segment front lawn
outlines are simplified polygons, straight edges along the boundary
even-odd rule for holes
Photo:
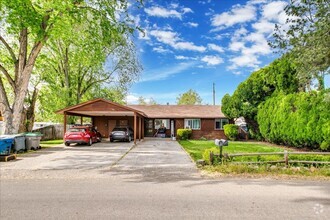
[[[283,152],[284,150],[283,148],[275,147],[271,146],[267,144],[260,143],[246,142],[236,142],[231,141],[233,142],[229,142],[229,146],[223,147],[223,153],[229,153],[227,154],[238,153],[244,153],[265,152]],[[195,161],[199,159],[203,159],[203,154],[206,149],[213,149],[215,153],[219,154],[219,148],[215,146],[214,141],[191,140],[181,140],[183,141],[179,141],[179,142]]]
[[[283,163],[274,165],[264,163],[264,164],[253,165],[243,164],[236,164],[231,162],[252,162],[273,161],[283,160],[283,155],[268,155],[266,156],[254,156],[234,157],[231,161],[227,161],[222,164],[217,160],[215,165],[203,166],[202,169],[210,174],[233,175],[233,174],[252,175],[266,175],[279,176],[277,175],[301,176],[318,177],[329,179],[330,173],[330,169],[329,165],[321,165],[317,166],[300,164],[290,164],[289,168],[286,168]],[[250,142],[241,142],[231,141],[228,146],[223,147],[223,154],[248,153],[283,152],[285,149],[281,147],[277,147],[268,143]],[[192,140],[183,140],[179,142],[184,149],[189,153],[193,160],[205,159],[205,155],[208,155],[210,150],[216,154],[219,154],[219,147],[215,146],[214,141]],[[310,161],[330,161],[330,156],[314,155],[289,155],[289,160]],[[290,149],[286,149],[289,151],[294,151]]]

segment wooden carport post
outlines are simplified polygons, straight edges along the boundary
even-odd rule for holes
[[[141,132],[142,122],[140,121],[142,121],[140,116],[139,119],[139,141],[141,141]]]
[[[65,111],[64,114],[64,134],[66,133],[66,129],[67,119],[67,115]]]
[[[137,130],[137,116],[135,111],[134,114],[134,144],[136,144],[136,140],[137,134],[136,136]]]
[[[144,118],[142,118],[142,140],[144,140]]]

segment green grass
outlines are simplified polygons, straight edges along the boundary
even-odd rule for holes
[[[61,140],[55,140],[41,141],[40,144],[41,147],[50,147],[62,144],[63,143],[63,139],[59,139]]]
[[[229,146],[223,147],[223,153],[233,154],[234,153],[244,153],[265,152],[283,152],[284,150],[285,149],[281,148],[270,146],[266,144],[259,143],[243,142],[238,142],[234,141],[236,142],[229,142]],[[219,148],[215,146],[214,141],[189,140],[181,140],[183,141],[179,141],[179,142],[195,161],[199,159],[203,159],[203,154],[206,149],[214,149],[215,154],[219,154]]]
[[[271,165],[267,164],[256,165],[238,164],[229,163],[231,161],[226,161],[222,164],[216,163],[215,165],[202,167],[203,170],[209,173],[235,174],[279,175],[318,177],[330,177],[330,166],[326,165],[320,165],[316,167],[310,165],[296,164],[291,164],[291,167],[285,169],[284,164]],[[223,154],[246,153],[251,153],[282,152],[286,149],[265,143],[247,142],[242,142],[230,141],[229,146],[223,147]],[[204,159],[203,154],[205,150],[210,150],[219,155],[219,147],[215,147],[214,141],[192,140],[183,140],[179,142],[188,153],[189,153],[193,160]],[[283,160],[283,155],[269,155],[265,156],[254,156],[234,157],[231,162],[278,161],[279,160]],[[330,156],[314,155],[289,155],[289,160],[314,161],[330,161]],[[289,152],[294,150],[288,149]]]

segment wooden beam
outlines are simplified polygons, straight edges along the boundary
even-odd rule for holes
[[[144,140],[144,118],[142,116],[142,140]]]
[[[136,144],[136,140],[137,134],[136,136],[137,132],[137,116],[135,111],[134,114],[134,144]]]
[[[81,125],[83,125],[83,116],[81,116],[80,119]]]
[[[142,127],[141,129],[142,125],[142,124],[141,120],[142,122],[141,117],[139,117],[139,141],[141,141],[141,133]]]
[[[66,133],[66,129],[67,119],[67,115],[68,114],[64,113],[64,135]]]

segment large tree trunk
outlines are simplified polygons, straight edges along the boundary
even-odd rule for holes
[[[29,81],[31,76],[32,71],[36,60],[44,44],[48,37],[46,35],[43,40],[36,42],[32,48],[30,53],[28,57],[27,56],[28,33],[26,28],[23,28],[20,34],[19,42],[20,46],[18,60],[18,65],[15,64],[15,80],[12,80],[9,76],[9,81],[13,81],[15,83],[12,86],[15,95],[14,100],[12,107],[10,106],[7,95],[3,84],[1,79],[0,86],[0,93],[1,101],[0,105],[3,110],[4,114],[5,126],[5,134],[15,134],[19,132],[19,129],[23,119],[22,117],[24,114],[24,103],[28,90]],[[1,70],[4,72],[7,70]]]

